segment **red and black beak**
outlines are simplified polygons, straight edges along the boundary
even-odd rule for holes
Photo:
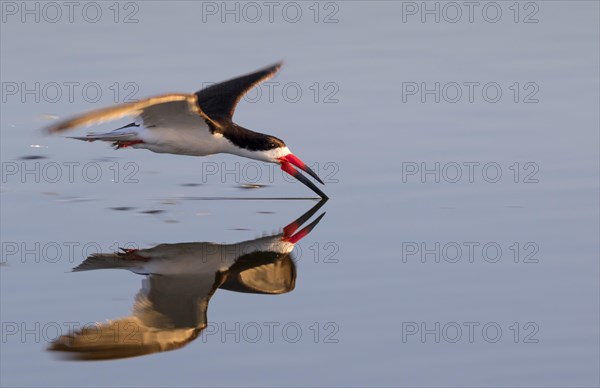
[[[323,199],[318,203],[301,216],[283,228],[283,235],[282,239],[291,243],[295,244],[311,232],[314,228],[321,220],[324,216],[325,212],[318,217],[311,223],[301,230],[299,232],[298,229],[314,215],[327,201],[327,199]]]
[[[291,153],[287,155],[279,158],[282,170],[291,175],[316,193],[322,198],[328,198],[328,196],[322,191],[313,183],[309,180],[297,170],[292,166],[295,166],[307,173],[319,182],[319,183],[324,184],[322,180],[318,176],[318,175],[296,156]]]

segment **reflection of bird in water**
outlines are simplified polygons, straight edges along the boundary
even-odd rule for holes
[[[73,270],[78,271],[118,268],[127,269],[135,273],[147,275],[142,288],[136,297],[132,315],[93,326],[60,337],[50,346],[50,350],[63,351],[72,358],[92,360],[131,357],[180,348],[195,339],[207,325],[207,311],[209,300],[217,289],[260,294],[279,294],[292,291],[295,286],[296,269],[291,253],[296,243],[310,232],[323,217],[324,213],[303,229],[298,230],[326,201],[322,201],[306,213],[285,227],[282,233],[235,244],[191,243],[161,244],[150,249],[136,250],[125,250],[121,253],[92,255]]]
[[[204,156],[219,153],[227,153],[262,161],[279,164],[282,170],[291,175],[307,186],[322,198],[328,198],[318,187],[295,168],[305,171],[321,184],[324,183],[313,170],[291,152],[282,139],[252,131],[235,124],[232,120],[237,103],[250,89],[272,77],[278,72],[283,64],[279,63],[258,71],[216,84],[192,94],[167,94],[86,113],[57,123],[45,129],[49,133],[57,133],[82,126],[88,126],[125,118],[135,118],[139,120],[107,133],[92,133],[75,139],[87,141],[103,141],[112,142],[116,148],[144,148],[154,152],[196,156]]]

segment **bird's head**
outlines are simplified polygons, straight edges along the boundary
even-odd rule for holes
[[[309,167],[300,159],[291,152],[284,141],[273,136],[266,136],[263,140],[263,149],[257,153],[260,154],[259,158],[265,161],[279,164],[282,170],[291,175],[316,193],[322,198],[329,198],[320,189],[297,170],[294,166],[304,171],[320,183],[325,184],[313,170]]]

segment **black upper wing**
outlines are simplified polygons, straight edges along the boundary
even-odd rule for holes
[[[276,64],[249,74],[216,84],[210,86],[195,93],[201,110],[212,119],[217,121],[220,119],[231,120],[237,104],[246,92],[258,84],[272,77],[282,67],[282,61]]]

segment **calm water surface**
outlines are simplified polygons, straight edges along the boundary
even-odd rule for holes
[[[538,1],[528,4],[498,3],[502,13],[494,24],[493,9],[483,18],[480,3],[470,23],[466,7],[456,24],[445,20],[456,14],[440,2],[440,23],[423,13],[419,3],[373,2],[297,3],[302,13],[294,17],[289,3],[281,3],[270,21],[266,7],[260,17],[245,3],[239,3],[239,23],[216,3],[150,1],[122,5],[119,15],[105,3],[98,23],[89,23],[77,12],[72,24],[64,16],[56,23],[20,19],[19,9],[4,9],[1,27],[2,147],[1,386],[19,386],[375,385],[399,386],[599,386],[599,230],[598,181],[599,29],[597,2]],[[236,121],[249,128],[281,137],[325,179],[329,199],[303,226],[326,214],[289,256],[285,247],[262,244],[317,204],[306,187],[288,180],[276,168],[230,156],[199,158],[162,155],[40,135],[38,129],[60,117],[134,98],[172,91],[187,92],[281,60],[287,64],[270,85],[252,93],[238,107]],[[149,249],[164,243],[161,266],[71,272],[91,255],[103,253],[111,267],[122,261],[114,256],[119,247]],[[87,341],[107,346],[102,357],[137,356],[113,360],[76,362],[81,354],[46,350],[70,334],[69,329],[86,327]],[[144,349],[114,347],[145,334],[156,336],[155,346]],[[256,244],[258,254],[232,265]],[[177,338],[175,349],[162,346],[163,338]],[[303,198],[291,200],[231,200],[237,198]],[[143,333],[136,316],[156,330]],[[226,258],[215,264],[208,254],[216,252]],[[229,281],[215,274],[226,268]]]

